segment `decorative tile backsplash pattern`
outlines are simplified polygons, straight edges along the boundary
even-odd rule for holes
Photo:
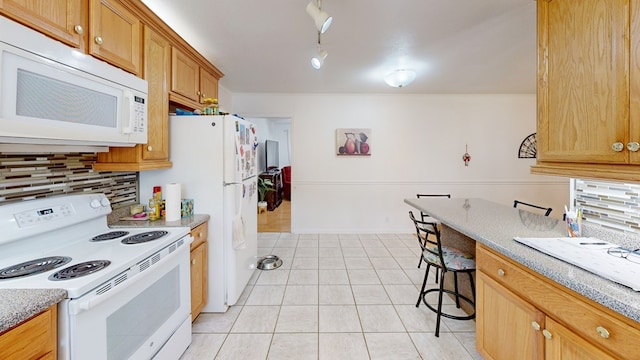
[[[615,183],[602,181],[575,179],[575,205],[583,208],[583,214],[585,221],[603,226],[604,227],[623,231],[631,233],[640,234],[640,184]]]
[[[69,153],[67,154],[0,154],[0,206],[7,203],[66,194],[81,193],[94,193],[103,192],[110,199],[113,209],[137,203],[138,184],[136,172],[94,172],[91,165],[96,161],[96,153]]]

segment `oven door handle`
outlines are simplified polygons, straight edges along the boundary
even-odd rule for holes
[[[135,288],[135,286],[143,281],[149,276],[146,275],[150,275],[154,272],[150,271],[156,267],[154,266],[134,277],[120,284],[126,284],[126,286],[120,286],[85,301],[76,302],[74,301],[69,302],[69,314],[76,315],[94,308],[115,296],[124,291],[130,290],[131,287]],[[189,245],[193,240],[192,236],[188,236],[185,246],[180,246],[177,251],[170,256],[165,257],[154,265],[158,265],[169,260],[174,256],[177,256],[180,251],[189,251]]]

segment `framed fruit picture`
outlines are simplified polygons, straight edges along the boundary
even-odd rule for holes
[[[339,156],[370,156],[372,151],[371,146],[371,129],[365,128],[340,128],[336,130],[336,154]]]

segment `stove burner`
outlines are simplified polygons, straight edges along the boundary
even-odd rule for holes
[[[9,279],[24,276],[32,275],[48,271],[63,265],[71,261],[71,257],[57,256],[52,256],[54,257],[39,258],[11,266],[0,270],[0,279]]]
[[[114,231],[110,232],[98,235],[92,238],[91,241],[95,242],[115,239],[129,234],[129,232],[127,231]]]
[[[155,240],[160,238],[169,233],[166,231],[150,231],[130,236],[120,241],[124,244],[137,244]]]
[[[107,267],[111,262],[107,260],[93,260],[73,265],[63,269],[49,276],[49,280],[55,281],[72,279],[84,276],[98,271],[103,269]]]

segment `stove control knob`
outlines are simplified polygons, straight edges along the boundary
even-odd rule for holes
[[[102,198],[100,202],[103,207],[109,207],[110,205],[110,203],[108,199],[106,198]]]
[[[100,201],[97,199],[93,199],[90,203],[91,208],[92,208],[96,209],[100,207],[101,205]]]

